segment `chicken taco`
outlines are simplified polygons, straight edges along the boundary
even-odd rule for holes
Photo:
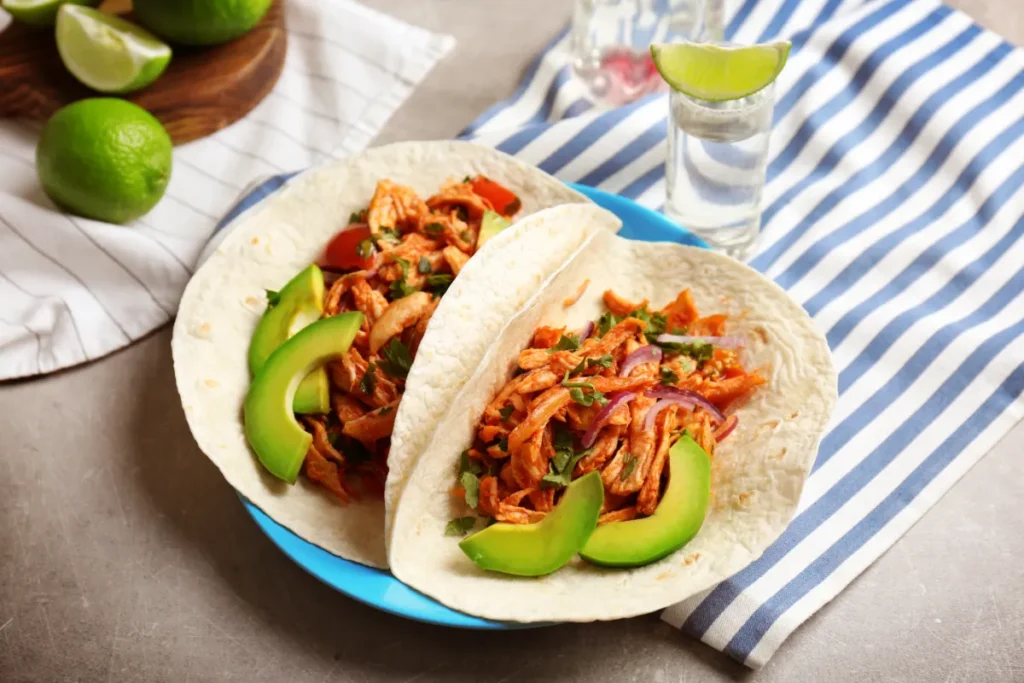
[[[486,618],[521,622],[614,619],[654,611],[686,598],[722,580],[757,558],[791,520],[837,394],[837,381],[828,346],[803,309],[774,284],[745,265],[717,253],[680,245],[631,241],[615,236],[619,220],[597,206],[555,207],[525,220],[519,227],[539,249],[551,235],[579,221],[602,225],[585,245],[556,269],[545,287],[522,306],[501,333],[424,448],[395,507],[388,549],[392,571],[400,580],[451,607]]]
[[[386,567],[384,536],[385,493],[397,500],[408,466],[442,414],[446,397],[456,395],[508,318],[538,288],[545,277],[589,239],[589,228],[557,234],[539,258],[526,254],[516,220],[548,206],[588,201],[581,195],[538,170],[488,148],[456,142],[394,144],[303,174],[244,216],[193,277],[183,297],[172,341],[177,385],[191,431],[202,450],[241,494],[296,534],[340,556],[371,566]],[[505,273],[498,288],[476,296],[487,308],[468,330],[462,320],[473,305],[438,309],[450,290],[469,300],[474,294],[461,284],[466,274],[480,269]],[[459,330],[455,338],[426,334],[433,328]],[[419,369],[438,355],[445,356],[436,368]],[[471,282],[487,280],[478,273]]]

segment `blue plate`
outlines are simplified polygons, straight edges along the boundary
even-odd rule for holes
[[[518,628],[531,625],[503,623],[481,619],[452,610],[406,586],[387,571],[371,568],[338,557],[304,540],[275,522],[258,508],[243,498],[244,506],[260,528],[285,554],[308,572],[328,585],[353,598],[384,611],[410,619],[447,626],[474,629],[503,629]],[[628,199],[589,187],[571,185],[601,206],[615,213],[624,223],[620,236],[643,241],[670,241],[703,248],[709,247],[702,240],[661,215]],[[266,196],[282,184],[281,179],[275,178],[254,190],[239,204],[238,210],[243,210]]]

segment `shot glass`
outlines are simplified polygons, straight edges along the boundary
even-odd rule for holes
[[[721,40],[723,29],[723,0],[575,0],[571,31],[571,51],[574,72],[587,86],[592,96],[600,102],[610,105],[621,105],[666,87],[656,70],[649,54],[649,44],[659,42]]]
[[[742,261],[748,260],[756,250],[761,218],[761,200],[764,187],[774,102],[774,84],[743,99],[721,102],[699,100],[672,89],[669,96],[668,143],[666,166],[666,215],[702,238],[714,248]]]

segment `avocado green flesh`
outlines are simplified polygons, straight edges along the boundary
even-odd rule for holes
[[[476,248],[479,249],[489,240],[508,227],[513,223],[510,220],[491,210],[486,210],[483,215],[480,229],[477,240]]]
[[[296,390],[301,380],[313,370],[347,352],[363,322],[363,314],[356,312],[349,312],[319,320],[301,330],[276,349],[270,356],[251,384],[244,403],[244,422],[247,441],[263,465],[271,474],[289,483],[295,482],[311,442],[312,438],[297,421],[292,408]]]
[[[669,481],[662,499],[653,515],[645,518],[602,525],[595,530],[580,554],[586,560],[594,564],[611,567],[638,567],[657,561],[683,547],[697,534],[704,520],[710,495],[710,458],[689,435],[684,435],[671,447],[668,458]]]
[[[301,329],[320,319],[322,314],[325,288],[322,271],[314,264],[301,271],[280,290],[278,303],[268,308],[260,320],[250,342],[248,361],[251,373],[257,375],[273,351],[285,341]],[[328,377],[323,367],[316,369],[302,381],[296,392],[293,411],[300,414],[328,413],[330,409]]]
[[[553,572],[564,565],[584,546],[596,527],[603,501],[604,488],[598,472],[591,472],[570,484],[555,509],[539,522],[531,524],[496,523],[462,541],[459,546],[471,560],[483,569],[521,576],[540,576]]]

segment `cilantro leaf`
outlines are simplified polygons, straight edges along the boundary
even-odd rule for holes
[[[433,274],[426,277],[427,290],[436,295],[441,296],[445,293],[453,281],[454,277],[449,274]]]
[[[621,320],[616,316],[610,312],[606,312],[600,316],[597,325],[597,331],[598,337],[603,337],[609,331],[618,324]]]
[[[579,387],[570,388],[570,398],[575,402],[586,407],[592,406],[595,402],[601,406],[607,405],[608,401],[602,392],[597,391],[593,391],[589,393],[584,393],[583,388]]]
[[[365,260],[370,258],[375,254],[377,250],[375,245],[371,239],[367,238],[359,242],[356,247],[356,252],[359,257]]]
[[[464,242],[472,242],[472,233],[468,230],[464,230],[459,235],[460,239]]]
[[[406,378],[411,368],[412,362],[411,355],[408,348],[402,343],[398,337],[394,337],[380,350],[383,357],[381,364],[383,370],[393,377],[400,378]]]
[[[586,359],[584,359],[568,373],[567,377],[574,377],[582,373],[585,367],[586,363]]]
[[[378,235],[376,238],[393,243],[397,243],[401,242],[401,236],[397,229],[389,227],[382,226]]]
[[[420,290],[407,284],[407,278],[410,266],[410,262],[402,258],[398,258],[394,260],[400,267],[402,274],[401,278],[390,284],[390,291],[394,298],[402,298]]]
[[[362,210],[350,213],[349,224],[360,223],[365,223],[367,219],[367,209]]]
[[[631,454],[628,454],[625,459],[623,468],[620,474],[620,481],[625,481],[632,473],[635,469],[637,460]]]
[[[462,183],[467,183],[471,182],[471,178],[469,175],[465,175],[462,181]]]
[[[463,472],[460,478],[460,482],[465,490],[465,501],[468,506],[475,509],[479,502],[479,480],[477,476],[471,472]]]
[[[418,272],[421,274],[430,274],[432,270],[431,264],[429,260],[426,256],[421,256],[418,263]]]
[[[668,353],[685,355],[699,362],[703,362],[712,358],[714,347],[710,342],[698,341],[684,344],[673,342],[662,342],[654,341],[653,343],[661,348]]]
[[[376,386],[376,381],[375,372],[377,364],[374,362],[370,362],[364,375],[360,382],[359,387],[362,392],[368,396],[374,393]]]
[[[660,383],[663,385],[675,385],[680,379],[678,375],[670,368],[666,366],[662,366],[660,369]]]
[[[449,521],[445,528],[445,536],[464,536],[475,526],[476,518],[472,516],[456,518]]]
[[[512,404],[508,404],[502,408],[498,411],[502,421],[507,421],[511,416],[516,408]]]
[[[579,348],[580,344],[578,336],[570,333],[561,335],[555,346],[548,350],[549,353],[553,353],[557,351],[564,350],[573,351]]]
[[[500,450],[504,452],[508,452],[508,437],[502,437],[498,440],[497,444]]]
[[[552,440],[552,444],[555,449],[564,449],[573,447],[573,435],[568,429],[556,423]]]
[[[475,475],[479,475],[484,471],[482,463],[478,459],[471,457],[468,450],[464,450],[461,455],[460,460],[460,466],[459,473],[460,479],[463,474],[467,472]]]
[[[559,488],[567,486],[571,481],[572,474],[578,462],[593,450],[589,449],[576,453],[570,448],[558,450],[555,456],[549,464],[549,473],[543,476],[541,480],[541,488]]]
[[[609,354],[606,354],[597,358],[587,358],[586,361],[587,368],[596,367],[598,366],[607,369],[611,367],[614,358]]]
[[[279,304],[281,296],[279,291],[270,290],[265,290],[268,303],[268,309],[272,308]]]
[[[423,229],[430,236],[435,237],[440,235],[444,232],[444,227],[441,223],[437,222],[432,222],[425,225]]]

